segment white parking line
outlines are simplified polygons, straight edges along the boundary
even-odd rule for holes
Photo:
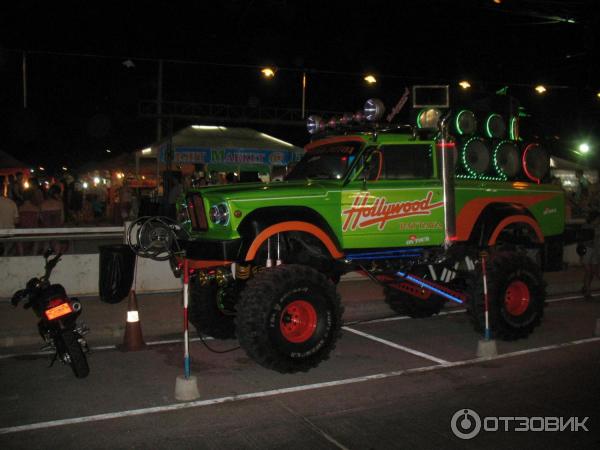
[[[583,297],[580,295],[572,295],[570,296],[558,297],[556,298],[548,299],[547,298],[546,303],[553,303],[562,301],[573,300],[583,300]]]
[[[478,358],[444,364],[388,372],[327,382],[318,383],[230,396],[198,401],[185,402],[156,407],[137,409],[66,419],[35,423],[10,427],[0,428],[0,434],[5,434],[77,424],[144,415],[213,405],[274,396],[359,383],[390,378],[413,373],[423,373],[498,359],[503,359],[541,351],[545,351],[600,341],[600,337],[593,337],[574,341],[504,354],[489,358]]]
[[[356,321],[348,322],[347,325],[370,324],[375,323],[413,319],[409,316],[404,316],[392,316],[379,319],[365,320]],[[444,316],[466,312],[466,309],[460,308],[462,309],[454,309],[450,311],[445,311],[441,312],[436,316],[432,317]]]
[[[409,348],[384,339],[371,335],[349,327],[345,326],[344,325],[343,329],[358,335],[366,338],[383,344],[391,347],[429,360],[435,362],[439,364],[446,365],[450,362],[428,354]]]
[[[394,316],[382,318],[380,319],[364,320],[348,322],[347,325],[366,324],[394,321],[411,319],[411,317],[403,315],[405,316]],[[558,297],[546,300],[546,303],[555,303],[564,301],[575,300],[580,301],[584,298],[580,295],[572,295],[570,296]],[[468,310],[461,308],[459,309],[453,309],[449,311],[441,311],[438,315],[432,317],[438,317],[462,313],[464,313]]]

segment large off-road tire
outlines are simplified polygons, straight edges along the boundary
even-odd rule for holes
[[[343,309],[334,284],[324,275],[312,268],[300,265],[289,264],[264,270],[251,279],[241,294],[236,321],[239,342],[250,358],[264,367],[283,373],[291,373],[309,370],[328,358],[339,336],[342,322],[341,318]]]
[[[406,292],[390,287],[384,288],[385,301],[393,311],[401,315],[406,315],[413,318],[424,318],[439,314],[444,305],[445,301],[443,297],[434,294],[429,291],[414,286],[415,291],[423,298],[413,296]],[[411,274],[427,279],[428,275],[425,269],[417,269]]]
[[[230,339],[235,337],[235,331],[234,314],[230,311],[225,311],[219,307],[219,287],[212,283],[202,287],[195,276],[190,282],[190,298],[188,308],[188,317],[190,322],[197,330],[198,334],[205,335],[219,339]]]
[[[545,285],[540,268],[534,261],[522,253],[514,252],[498,252],[489,256],[487,262],[487,276],[490,328],[494,337],[504,340],[513,340],[527,337],[540,323],[543,316],[545,304]],[[485,318],[484,314],[485,306],[483,284],[481,270],[476,270],[468,283],[468,297],[467,310],[471,317],[472,322],[477,332],[483,332],[485,328]]]
[[[88,376],[90,370],[87,360],[75,333],[71,330],[63,330],[63,331],[55,337],[55,344],[60,357],[70,365],[74,373],[77,378],[84,378]]]

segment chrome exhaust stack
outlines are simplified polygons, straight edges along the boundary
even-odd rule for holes
[[[455,143],[449,139],[448,129],[451,113],[450,111],[438,122],[439,133],[436,144],[436,148],[439,164],[441,170],[444,208],[444,223],[445,235],[444,244],[445,248],[449,248],[456,239],[456,200],[454,182]]]

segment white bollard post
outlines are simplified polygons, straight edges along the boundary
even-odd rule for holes
[[[486,252],[482,252],[481,255],[482,271],[484,294],[484,308],[485,330],[484,339],[480,339],[478,343],[477,354],[477,358],[483,358],[496,356],[498,354],[495,340],[491,339],[491,331],[489,319],[489,302],[487,281]]]
[[[175,399],[182,401],[187,401],[194,400],[200,397],[196,377],[190,375],[189,335],[188,328],[189,328],[188,317],[189,291],[189,263],[187,258],[184,258],[183,271],[183,299],[184,321],[184,376],[177,376],[175,391]]]

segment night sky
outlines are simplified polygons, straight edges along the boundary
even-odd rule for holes
[[[152,2],[19,2],[13,6],[0,5],[1,148],[23,161],[57,170],[64,165],[71,167],[146,147],[156,139],[156,121],[139,116],[140,101],[157,99],[158,59],[164,59],[163,100],[238,105],[253,105],[301,108],[301,71],[308,71],[307,110],[355,111],[369,97],[379,97],[392,108],[406,87],[419,83],[454,85],[465,78],[474,86],[469,95],[477,96],[506,86],[531,115],[532,132],[549,141],[554,153],[565,155],[584,139],[600,154],[600,132],[599,21],[594,1],[503,0],[498,6],[493,0],[445,1],[409,0],[390,2],[257,1],[181,2],[156,0]],[[309,137],[301,127],[247,125],[303,146]],[[262,79],[257,67],[269,64],[280,68],[274,81]],[[27,109],[23,104],[22,52],[27,51]],[[369,71],[378,76],[377,86],[366,86],[361,77]],[[539,82],[551,87],[543,97],[534,93],[533,88]],[[197,121],[174,120],[174,130]],[[595,166],[599,159],[590,158],[589,164]]]

